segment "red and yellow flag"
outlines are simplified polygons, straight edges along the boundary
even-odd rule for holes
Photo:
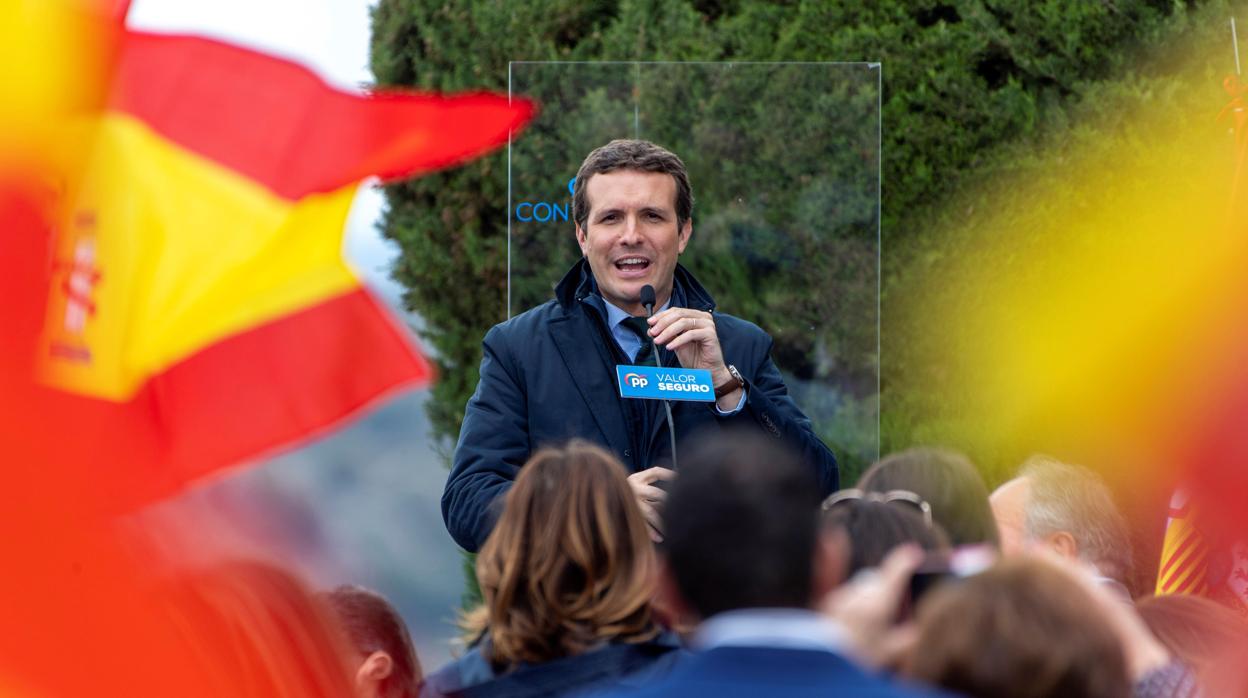
[[[361,179],[406,177],[457,164],[503,144],[533,113],[532,103],[491,94],[441,95],[400,93],[350,94],[329,88],[307,68],[205,38],[128,32],[121,41],[106,107],[69,130],[60,142],[64,162],[81,166],[51,188],[62,204],[48,237],[46,309],[33,363],[43,412],[23,435],[28,457],[89,465],[91,488],[111,503],[135,504],[172,491],[192,478],[261,454],[327,428],[395,388],[424,385],[433,371],[344,262],[341,251],[345,218]]]
[[[204,686],[201,647],[233,660],[237,647],[193,629],[189,637],[148,592],[161,570],[154,557],[138,553],[111,512],[173,492],[192,479],[328,428],[389,391],[430,381],[430,367],[344,264],[340,251],[344,217],[360,179],[407,177],[465,161],[505,142],[532,115],[531,103],[492,95],[350,94],[334,90],[297,65],[205,39],[124,32],[118,22],[125,0],[0,2],[0,281],[0,529],[0,558],[7,562],[0,584],[0,691],[7,695],[220,695],[219,687]],[[231,695],[249,695],[246,675],[226,672],[238,685]]]
[[[1157,595],[1170,594],[1185,594],[1202,595],[1207,592],[1207,580],[1206,573],[1208,545],[1194,521],[1194,514],[1184,492],[1179,491],[1174,494],[1171,502],[1155,592]]]

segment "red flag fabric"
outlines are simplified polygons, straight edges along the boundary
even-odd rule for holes
[[[87,503],[110,509],[131,507],[175,491],[198,476],[260,456],[330,428],[392,390],[427,384],[432,368],[341,259],[342,230],[355,188],[363,177],[399,178],[454,165],[504,144],[535,112],[532,103],[489,94],[447,95],[385,92],[363,95],[336,91],[300,65],[205,38],[129,32],[121,43],[107,106],[91,122],[66,131],[67,160],[82,167],[45,193],[54,203],[44,224],[23,232],[23,256],[5,256],[6,265],[23,268],[13,298],[28,328],[33,307],[46,311],[37,337],[21,336],[14,350],[22,364],[0,410],[22,426],[7,450],[15,459],[68,469],[67,487],[80,487]]]

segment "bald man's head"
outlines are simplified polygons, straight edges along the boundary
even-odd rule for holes
[[[1008,556],[1021,552],[1025,546],[1025,529],[1026,509],[1030,486],[1028,478],[1024,476],[1015,478],[998,487],[991,495],[989,500],[1000,536],[1002,553]]]
[[[1045,456],[1033,456],[1024,464],[1019,476],[998,488],[989,499],[1000,534],[1003,555],[1012,555],[1032,546],[1041,545],[1062,556],[1080,559],[1096,566],[1102,575],[1125,584],[1132,571],[1132,552],[1126,525],[1107,486],[1095,472],[1083,467],[1067,464]]]

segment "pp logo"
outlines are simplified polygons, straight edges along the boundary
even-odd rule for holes
[[[623,379],[628,386],[634,388],[645,388],[648,384],[648,380],[644,377],[635,373],[629,373],[624,375]]]

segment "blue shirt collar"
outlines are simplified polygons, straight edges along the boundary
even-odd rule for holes
[[[693,644],[703,650],[724,646],[781,647],[799,649],[810,649],[841,652],[848,646],[846,631],[833,620],[809,610],[792,608],[748,608],[723,612],[705,620],[697,630]]]
[[[607,314],[607,318],[608,326],[613,329],[627,318],[631,317],[629,313],[603,298],[604,303]],[[669,301],[659,308],[655,310],[656,314],[672,306],[670,297]]]

